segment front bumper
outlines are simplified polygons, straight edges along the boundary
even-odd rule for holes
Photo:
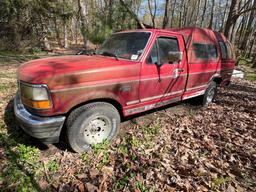
[[[37,138],[43,142],[44,143],[56,143],[59,141],[59,137],[65,120],[65,116],[47,117],[43,117],[37,116],[32,114],[27,111],[22,103],[20,98],[18,94],[16,95],[14,102],[14,111],[16,119],[16,120],[21,128],[27,133],[33,137]]]

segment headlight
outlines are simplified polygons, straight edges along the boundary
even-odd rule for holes
[[[29,107],[37,109],[47,109],[51,108],[51,101],[49,96],[47,87],[44,85],[35,85],[25,84],[21,82],[20,85],[20,91],[21,97],[23,104]]]

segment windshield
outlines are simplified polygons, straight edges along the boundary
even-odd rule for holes
[[[105,41],[101,47],[97,52],[97,54],[119,58],[127,59],[132,60],[137,60],[142,53],[147,43],[150,36],[150,32],[131,32],[127,33],[121,33],[113,34],[110,38]]]

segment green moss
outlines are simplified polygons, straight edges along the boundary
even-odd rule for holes
[[[248,76],[247,74],[245,78],[248,80],[252,81],[256,81],[256,74],[249,74]]]

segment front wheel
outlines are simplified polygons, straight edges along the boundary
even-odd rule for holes
[[[206,106],[212,102],[216,96],[217,92],[217,86],[216,82],[212,81],[209,85],[204,94],[202,98],[202,102],[203,106]]]
[[[68,141],[72,149],[76,152],[81,153],[89,150],[91,145],[103,142],[105,139],[112,140],[118,134],[120,126],[120,116],[118,110],[112,105],[108,103],[102,102],[94,102],[96,103],[91,103],[80,107],[71,112],[67,120],[67,135]]]

